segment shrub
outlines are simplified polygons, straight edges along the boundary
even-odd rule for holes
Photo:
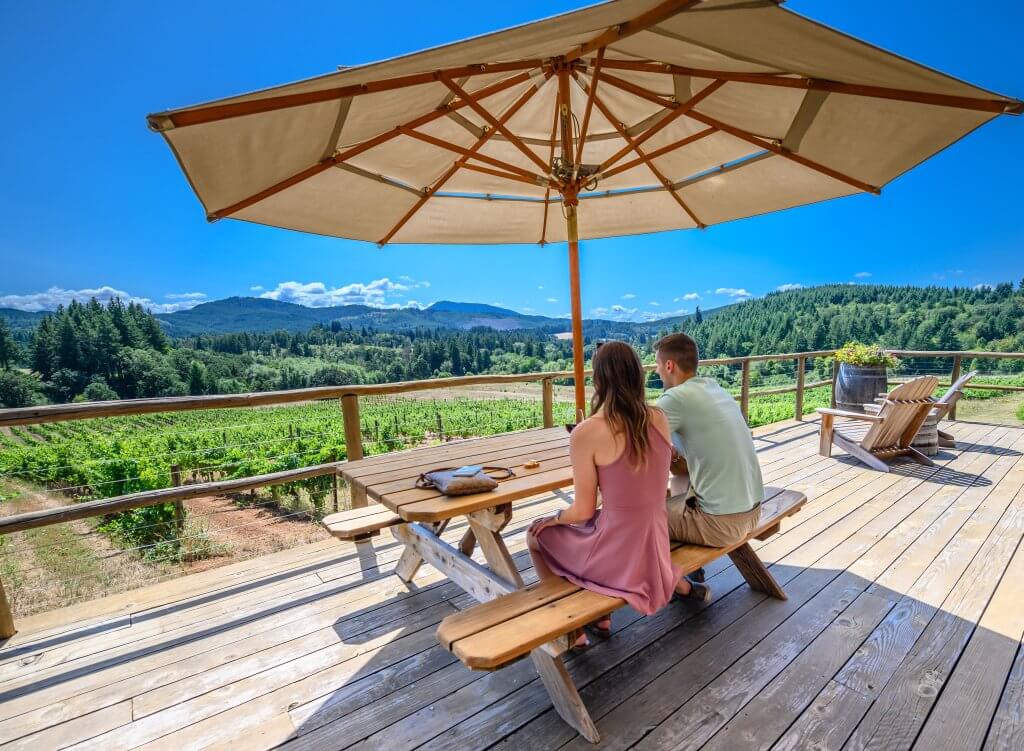
[[[867,345],[856,342],[848,342],[835,353],[834,358],[838,362],[860,367],[881,366],[893,368],[899,364],[899,360],[894,356],[886,352],[876,345]]]

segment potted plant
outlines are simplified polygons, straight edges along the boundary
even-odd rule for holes
[[[834,354],[834,359],[840,364],[835,384],[835,400],[837,408],[849,411],[864,412],[864,404],[874,403],[875,398],[888,391],[888,368],[895,368],[899,362],[897,358],[876,345],[867,345],[856,342],[848,342]]]

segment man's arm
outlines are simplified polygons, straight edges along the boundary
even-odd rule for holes
[[[684,411],[679,399],[671,394],[665,393],[657,400],[657,406],[666,415],[670,431],[673,438],[683,429],[684,417]],[[673,451],[670,469],[673,475],[684,476],[688,474],[688,469],[685,458],[676,445],[676,440],[673,440]]]

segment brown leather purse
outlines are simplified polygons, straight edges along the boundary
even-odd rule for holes
[[[500,480],[508,479],[516,475],[510,468],[494,466],[486,466],[474,475],[468,476],[455,476],[456,467],[441,468],[422,473],[416,481],[415,486],[422,489],[434,488],[449,496],[457,496],[489,491],[497,488]],[[496,477],[491,473],[496,473],[501,476]]]

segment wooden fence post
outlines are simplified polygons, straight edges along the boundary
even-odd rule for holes
[[[13,616],[2,582],[0,582],[0,639],[7,639],[14,635],[16,632]]]
[[[839,361],[834,359],[833,364],[831,384],[831,394],[830,405],[834,410],[836,407],[836,387],[839,370]]]
[[[795,412],[794,419],[798,421],[802,421],[804,401],[804,394],[806,358],[802,357],[797,357],[797,387],[795,401]]]
[[[550,428],[554,426],[553,417],[553,380],[549,378],[542,379],[542,402],[543,424],[544,428]]]
[[[951,376],[951,385],[959,379],[961,375],[961,369],[962,361],[961,356],[958,355],[953,357],[953,364]],[[948,419],[952,420],[956,420],[956,402],[955,400],[948,414]]]
[[[746,358],[742,362],[741,381],[741,395],[740,404],[741,412],[745,420],[749,423],[749,393],[750,371],[750,360]]]
[[[176,525],[179,539],[184,530],[186,513],[183,502],[179,500],[174,502],[175,510]],[[175,464],[170,467],[171,486],[176,487],[182,486],[181,477],[181,468],[179,464]]]
[[[336,514],[339,510],[339,484],[337,471],[331,474],[332,482],[333,509]],[[337,455],[332,450],[331,457],[331,462],[337,462]]]
[[[354,461],[363,458],[363,451],[359,409],[359,396],[352,394],[345,394],[341,399],[347,456],[347,461]],[[368,504],[365,490],[352,484],[350,488],[351,494],[351,504],[353,508],[364,507]]]

